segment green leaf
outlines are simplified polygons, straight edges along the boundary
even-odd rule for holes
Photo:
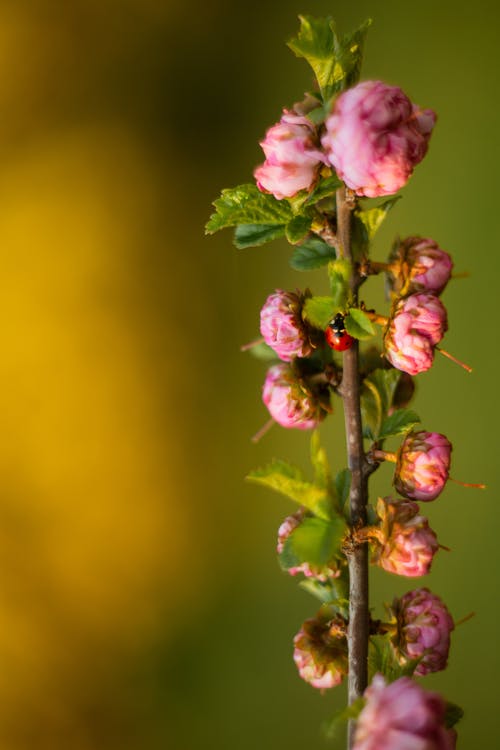
[[[220,198],[214,201],[216,211],[210,218],[206,226],[206,233],[212,234],[221,229],[232,226],[255,224],[270,226],[271,225],[283,227],[294,217],[288,201],[284,200],[279,201],[271,195],[261,192],[255,184],[245,184],[237,187],[223,190]]]
[[[404,676],[412,676],[421,659],[408,660],[400,663],[399,656],[392,644],[388,635],[383,636],[374,636],[370,637],[368,662],[369,678],[370,683],[376,673],[382,674],[388,682],[392,682]]]
[[[295,467],[284,461],[275,459],[267,466],[252,471],[246,476],[247,480],[266,486],[288,497],[300,505],[305,507],[320,518],[328,520],[332,517],[331,501],[326,490],[305,480],[299,468]]]
[[[301,524],[286,538],[280,558],[281,563],[286,569],[300,565],[305,562],[317,566],[324,566],[341,553],[341,548],[347,527],[345,520],[339,516],[328,521],[317,517],[305,517]]]
[[[259,246],[285,235],[285,225],[265,224],[241,224],[236,227],[234,238],[234,244],[239,249],[243,249],[254,246]]]
[[[380,439],[384,439],[390,436],[402,434],[407,432],[420,422],[420,418],[414,411],[405,409],[398,409],[389,416],[384,419],[378,437]]]
[[[368,377],[364,379],[361,394],[361,410],[365,436],[374,440],[378,439],[380,433],[382,428],[382,424],[387,415],[392,403],[395,391],[401,375],[400,371],[393,369],[384,369],[380,368],[373,371]]]
[[[345,309],[350,294],[349,281],[352,270],[352,264],[348,261],[344,259],[338,259],[329,263],[328,268],[328,273],[331,291],[336,307],[340,310]]]
[[[347,467],[336,474],[335,481],[335,486],[340,507],[343,509],[348,501],[350,492],[351,480],[351,472]]]
[[[349,88],[358,82],[360,75],[366,34],[372,23],[372,19],[366,19],[360,27],[353,32],[342,36],[339,43],[337,42],[335,51],[338,61],[343,72],[342,82],[342,89]]]
[[[327,264],[331,259],[335,258],[335,249],[319,238],[311,237],[295,248],[291,257],[290,262],[291,267],[299,271],[305,271],[317,269]]]
[[[302,312],[303,317],[314,327],[323,330],[325,329],[338,310],[334,297],[322,296],[314,296],[307,299],[304,304]]]
[[[333,195],[339,187],[341,187],[343,184],[336,174],[320,180],[319,182],[308,198],[305,205],[312,205],[325,198]]]
[[[319,430],[314,430],[311,436],[310,451],[311,462],[315,473],[315,483],[322,488],[328,488],[330,481],[330,467],[325,449],[321,446]]]
[[[324,604],[331,604],[335,598],[335,592],[334,592],[330,581],[322,582],[316,579],[308,578],[301,581],[300,580],[299,587],[311,594],[321,602]]]
[[[323,726],[324,733],[328,739],[334,739],[337,734],[345,729],[345,724],[350,720],[356,720],[361,712],[366,703],[366,699],[362,697],[359,697],[348,706],[336,712],[330,720]]]
[[[446,705],[444,721],[446,728],[451,729],[462,719],[464,715],[464,711],[461,707],[456,704],[449,702],[448,701]]]
[[[375,335],[375,329],[371,321],[366,314],[362,310],[353,307],[349,311],[344,320],[344,324],[347,332],[355,338],[363,340],[367,339]]]
[[[334,28],[333,21],[330,17],[319,19],[308,16],[299,16],[301,26],[298,35],[287,43],[289,47],[297,57],[305,58],[314,72],[325,101],[331,94],[331,90],[335,63],[334,50]]]
[[[267,362],[278,359],[276,352],[268,345],[265,342],[261,341],[252,345],[247,345],[246,351],[247,351],[255,358],[259,360]]]
[[[356,258],[363,256],[368,254],[369,245],[389,212],[401,196],[397,196],[387,200],[376,207],[364,210],[360,208],[356,209],[353,214],[353,225],[352,229],[353,233],[352,240],[354,253]]]
[[[312,220],[310,216],[301,215],[297,215],[288,223],[285,230],[287,239],[291,244],[296,244],[302,240],[307,235],[311,228]]]

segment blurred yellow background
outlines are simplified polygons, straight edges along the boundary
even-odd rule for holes
[[[498,4],[482,0],[461,9],[451,2],[359,2],[354,6],[315,1],[233,3],[225,1],[96,0],[0,2],[0,750],[176,750],[327,747],[318,725],[345,701],[342,689],[322,697],[295,675],[290,642],[303,619],[313,615],[317,605],[277,568],[274,549],[276,528],[291,507],[284,499],[242,483],[247,470],[277,454],[307,466],[307,436],[274,428],[257,447],[248,440],[267,418],[259,396],[264,367],[237,349],[257,334],[259,308],[273,288],[324,284],[320,274],[298,274],[287,267],[289,248],[283,243],[237,253],[228,233],[204,239],[203,227],[219,189],[250,180],[253,167],[262,159],[257,140],[310,85],[309,71],[283,45],[297,29],[297,13],[333,14],[344,31],[373,16],[363,74],[401,85],[414,101],[437,110],[440,117],[429,152],[382,231],[377,247],[382,260],[395,233],[431,236],[454,255],[457,270],[472,273],[445,292],[451,324],[445,347],[474,366],[472,377],[443,359],[420,380],[416,406],[427,429],[445,432],[455,445],[453,474],[459,479],[488,482],[487,493],[451,486],[429,510],[430,521],[452,553],[440,553],[427,584],[445,599],[457,619],[476,609],[477,616],[455,632],[449,670],[426,681],[466,708],[459,747],[493,746],[498,670],[498,574],[496,517],[497,325],[498,222],[495,215],[498,167]],[[321,431],[335,467],[344,465],[341,408]],[[374,572],[373,604],[412,588],[406,582]],[[390,493],[390,471],[377,474],[373,490]]]

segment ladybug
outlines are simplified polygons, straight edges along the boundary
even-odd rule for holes
[[[352,345],[354,341],[353,337],[349,335],[345,329],[344,322],[344,315],[337,313],[335,317],[328,325],[325,332],[325,337],[329,346],[336,351],[344,351],[349,349]]]

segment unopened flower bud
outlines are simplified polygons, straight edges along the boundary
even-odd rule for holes
[[[445,718],[446,704],[439,694],[425,690],[418,684],[407,677],[402,677],[388,685],[380,674],[376,674],[371,684],[364,693],[366,703],[357,720],[354,738],[353,750],[454,750],[456,743],[456,732],[445,727]]]
[[[327,619],[319,615],[317,618],[306,620],[294,639],[294,650],[293,657],[299,672],[300,677],[317,689],[331,688],[339,685],[348,671],[348,665],[347,644],[345,636],[345,624],[339,619]]]
[[[402,495],[408,498],[419,501],[432,501],[440,494],[448,480],[451,456],[452,445],[443,434],[421,431],[409,433],[400,448],[394,481],[395,489]]]
[[[286,428],[312,429],[318,426],[329,410],[329,399],[328,390],[323,387],[309,386],[303,378],[297,376],[291,366],[284,363],[280,363],[271,367],[267,373],[263,388],[263,401],[275,422]]]
[[[371,538],[374,542],[372,549],[372,563],[377,564],[388,572],[408,577],[419,577],[427,574],[430,570],[433,558],[439,547],[436,535],[430,527],[426,518],[419,515],[418,503],[408,500],[393,501],[389,498],[380,498],[377,505],[377,512],[381,520],[380,528],[374,530]]]
[[[277,290],[268,297],[260,312],[260,331],[265,341],[276,353],[281,360],[288,362],[295,357],[308,357],[313,351],[305,326],[301,316],[302,304],[302,298],[296,293]]]
[[[293,196],[301,190],[310,189],[317,178],[320,164],[327,161],[315,142],[315,129],[311,121],[305,117],[284,110],[280,122],[273,126],[268,130],[264,139],[260,144],[266,156],[266,161],[253,172],[259,189],[273,194],[278,200]]]
[[[406,184],[416,166],[425,156],[436,116],[432,109],[421,110],[411,102],[401,89],[379,81],[365,81],[344,92],[336,99],[332,113],[325,122],[326,132],[321,141],[330,162],[335,168],[338,175],[358,196],[376,197],[395,193]]]
[[[398,294],[406,295],[417,292],[426,292],[438,295],[443,291],[451,276],[453,265],[450,255],[440,248],[434,240],[417,237],[409,237],[397,244],[392,253],[390,259],[393,270],[392,288]]]
[[[394,367],[411,375],[415,375],[429,369],[432,365],[434,354],[434,348],[441,340],[447,329],[447,319],[446,310],[441,302],[436,296],[425,293],[417,293],[398,301],[391,316],[384,337],[384,347],[385,355]]]
[[[450,634],[454,627],[454,622],[446,606],[439,597],[433,594],[426,588],[421,588],[407,593],[401,599],[396,599],[392,606],[392,610],[397,622],[397,632],[393,640],[396,650],[406,659],[410,660],[421,659],[415,670],[415,674],[423,676],[429,673],[442,670],[446,667],[450,645]]]
[[[281,565],[290,575],[294,576],[301,572],[306,578],[313,578],[323,582],[329,579],[338,577],[341,571],[335,558],[332,558],[328,565],[318,566],[305,562],[297,566],[285,567],[282,560]],[[286,541],[290,536],[301,524],[304,519],[308,515],[304,508],[286,518],[280,526],[278,530],[277,553],[281,555],[284,549]]]

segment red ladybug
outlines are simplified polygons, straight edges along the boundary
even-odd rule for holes
[[[336,351],[344,351],[349,349],[352,345],[354,341],[353,337],[349,335],[345,329],[344,322],[344,317],[341,313],[337,313],[334,319],[329,324],[325,332],[325,337],[329,346]]]

